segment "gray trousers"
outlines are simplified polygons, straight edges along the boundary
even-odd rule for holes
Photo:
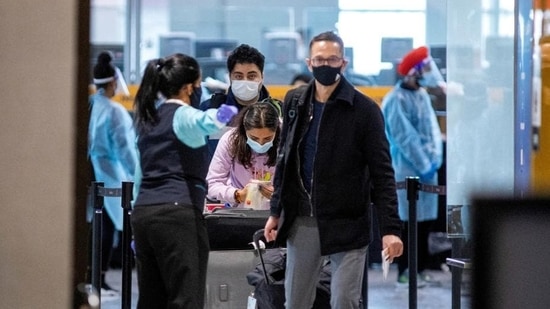
[[[290,232],[287,242],[287,263],[285,277],[285,309],[298,309],[311,308],[315,300],[316,286],[319,280],[319,273],[325,257],[321,256],[319,234],[316,219],[312,217],[297,217]],[[362,296],[362,286],[366,255],[368,246],[362,248],[328,255],[331,265],[331,309],[359,309]]]

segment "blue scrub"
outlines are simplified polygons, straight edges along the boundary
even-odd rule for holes
[[[382,109],[385,119],[385,129],[390,145],[390,152],[397,182],[404,181],[407,176],[419,176],[421,184],[437,184],[437,171],[442,164],[443,156],[443,146],[440,128],[428,94],[423,87],[417,90],[403,89],[400,82],[383,98]],[[420,192],[417,204],[418,206],[417,217],[418,221],[437,220],[438,200],[438,194]],[[408,221],[408,203],[405,190],[398,190],[399,215],[402,220]]]
[[[104,186],[110,188],[120,188],[123,181],[134,181],[134,172],[137,161],[137,155],[135,143],[136,137],[131,116],[125,108],[120,104],[111,100],[102,94],[104,93],[101,88],[98,92],[90,96],[91,113],[90,117],[88,139],[88,151],[93,167],[96,181],[100,182],[104,182]],[[116,229],[120,231],[123,229],[122,218],[123,214],[120,197],[106,197],[104,201],[104,208],[111,219]]]

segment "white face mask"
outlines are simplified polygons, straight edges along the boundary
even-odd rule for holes
[[[232,91],[235,96],[239,99],[243,101],[249,101],[253,99],[258,95],[260,82],[253,81],[239,80],[233,80],[231,86]]]
[[[247,135],[247,143],[251,148],[253,150],[257,153],[262,154],[267,152],[273,145],[273,139],[270,141],[263,144],[263,145],[253,140],[249,137]]]

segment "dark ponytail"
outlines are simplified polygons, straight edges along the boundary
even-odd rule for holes
[[[136,123],[136,128],[139,135],[148,125],[154,125],[157,121],[157,113],[155,104],[159,99],[158,94],[162,95],[166,99],[177,97],[182,87],[187,84],[191,84],[197,81],[200,77],[200,68],[198,62],[192,57],[183,54],[177,53],[164,58],[156,59],[149,61],[146,68],[139,88],[137,92],[134,104],[134,108]]]
[[[164,62],[163,58],[150,60],[145,68],[141,83],[136,94],[134,105],[136,128],[139,134],[147,124],[155,124],[157,120],[157,115],[155,103],[158,98],[157,96],[159,85],[159,67],[161,67]]]

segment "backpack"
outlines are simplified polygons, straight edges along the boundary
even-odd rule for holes
[[[286,266],[286,248],[273,248],[271,249],[266,249],[263,253],[264,266],[258,263],[252,271],[247,274],[247,280],[249,284],[255,287],[254,292],[254,296],[258,309],[284,309],[285,296],[284,281]],[[320,271],[319,280],[317,284],[315,300],[312,309],[330,309],[330,283],[331,273],[330,262],[327,260],[323,265]],[[265,266],[265,275],[263,268]]]

